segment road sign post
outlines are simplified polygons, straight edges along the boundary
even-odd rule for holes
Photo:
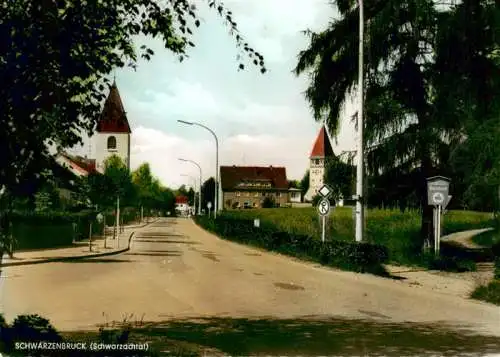
[[[427,179],[427,190],[428,204],[434,206],[433,212],[434,238],[434,242],[435,254],[439,256],[440,248],[441,226],[441,221],[442,209],[446,207],[451,199],[451,197],[449,194],[449,189],[450,179],[442,176],[435,176]]]
[[[89,251],[92,251],[92,221],[90,221],[89,232]]]
[[[323,197],[322,198],[319,203],[318,206],[318,212],[322,219],[322,242],[325,242],[326,230],[326,217],[330,212],[330,202],[328,198],[331,194],[332,190],[328,185],[324,185],[318,190],[318,194]]]
[[[324,199],[321,199],[318,205],[318,212],[322,219],[322,242],[325,242],[326,228],[326,216],[329,214],[330,210],[330,203],[328,199],[326,198],[322,198]]]
[[[210,219],[210,212],[212,205],[211,201],[210,203],[209,201],[207,204],[208,211],[208,215]]]
[[[97,222],[100,224],[104,222],[103,228],[104,244],[104,248],[106,248],[106,240],[105,223],[105,218],[102,213],[98,213],[96,217]]]

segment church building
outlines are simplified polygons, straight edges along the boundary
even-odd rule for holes
[[[97,125],[95,137],[95,146],[96,150],[95,155],[96,168],[98,172],[104,173],[104,164],[107,158],[113,155],[116,155],[121,158],[130,171],[131,130],[127,118],[126,113],[115,81],[113,82],[108,96],[105,102],[101,116],[101,119]]]
[[[309,188],[304,197],[304,200],[310,202],[324,184],[324,178],[326,163],[327,159],[334,156],[333,149],[325,126],[323,125],[321,128],[317,137],[310,155],[309,180]]]
[[[60,152],[56,157],[56,161],[62,166],[67,168],[77,176],[86,176],[90,173],[95,171],[103,173],[105,168],[104,163],[110,156],[115,155],[121,158],[130,171],[131,129],[127,117],[117,86],[115,81],[114,81],[103,107],[100,120],[97,125],[95,135],[91,138],[92,145],[95,149],[94,158],[71,155],[65,152]]]

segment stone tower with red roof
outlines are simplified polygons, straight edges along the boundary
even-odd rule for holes
[[[326,163],[326,159],[334,156],[333,149],[328,134],[324,125],[321,128],[317,137],[310,155],[309,182],[309,188],[304,197],[305,201],[311,201],[312,199],[317,193],[324,183],[324,176]]]
[[[100,173],[104,172],[104,164],[107,158],[115,154],[122,159],[129,170],[130,164],[131,130],[121,98],[115,80],[110,88],[110,92],[105,102],[100,120],[97,126],[94,138],[95,142],[95,152],[96,168]]]

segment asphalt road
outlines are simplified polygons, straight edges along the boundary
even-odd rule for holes
[[[333,270],[222,240],[202,230],[189,219],[164,219],[137,231],[130,251],[120,255],[77,262],[62,262],[4,268],[1,284],[1,308],[8,321],[20,314],[37,313],[49,319],[60,330],[86,329],[113,320],[121,321],[128,316],[129,320],[162,321],[189,317],[256,317],[263,318],[334,317],[354,319],[374,319],[384,323],[418,322],[467,329],[490,336],[500,336],[500,307],[406,286],[400,282],[372,276]]]

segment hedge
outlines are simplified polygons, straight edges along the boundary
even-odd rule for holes
[[[495,257],[494,264],[495,268],[494,273],[494,278],[500,280],[500,242],[496,243],[492,246],[492,253],[493,253]]]
[[[388,251],[386,247],[374,244],[329,240],[324,243],[313,237],[306,235],[274,230],[268,226],[254,227],[253,220],[220,216],[215,219],[211,219],[205,216],[196,216],[195,221],[204,228],[224,238],[305,259],[346,270],[363,273],[367,272],[379,275],[387,275],[382,265],[389,260]]]
[[[44,213],[29,211],[13,211],[8,214],[9,218],[13,225],[13,233],[16,240],[15,250],[51,248],[71,245],[74,240],[79,240],[88,239],[89,236],[90,222],[92,222],[92,235],[101,234],[103,230],[103,223],[96,222],[96,212],[93,210],[84,210],[77,212],[48,212]],[[138,219],[137,209],[126,207],[120,211],[123,220],[123,224],[127,224]],[[107,227],[115,223],[115,217],[112,212],[105,212]],[[76,233],[73,229],[73,224],[76,224]]]

